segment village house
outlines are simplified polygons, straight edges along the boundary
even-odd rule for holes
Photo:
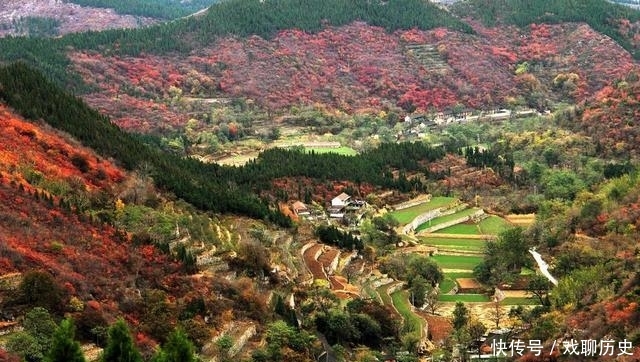
[[[341,207],[346,207],[351,197],[351,196],[343,192],[339,195],[332,199],[331,204],[331,206],[336,208]]]
[[[297,201],[293,203],[292,208],[294,213],[299,216],[305,216],[310,215],[310,212],[308,208],[304,203],[300,201]]]

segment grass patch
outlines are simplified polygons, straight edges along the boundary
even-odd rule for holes
[[[317,154],[334,153],[341,155],[350,156],[354,156],[358,154],[356,150],[350,147],[344,146],[334,148],[336,147],[315,147],[305,148],[305,152],[309,153],[313,152]]]
[[[456,285],[455,278],[451,278],[445,277],[439,286],[440,288],[440,292],[441,294],[445,294],[451,291],[454,287]]]
[[[403,290],[404,291],[397,291],[391,294],[392,299],[394,305],[398,311],[404,319],[404,324],[403,328],[406,333],[415,332],[419,333],[421,335],[426,322],[421,318],[411,311],[411,306],[409,302],[408,296],[408,292]]]
[[[477,225],[475,224],[464,223],[460,223],[437,231],[440,233],[455,234],[460,234],[469,235],[467,234],[475,235],[479,235],[480,231]]]
[[[464,217],[468,216],[473,214],[479,210],[478,208],[468,208],[463,210],[456,213],[435,218],[426,223],[422,224],[417,228],[416,227],[416,232],[444,223],[448,222]]]
[[[420,238],[421,242],[426,245],[434,246],[441,249],[457,250],[482,253],[485,249],[486,241],[479,239],[460,239],[448,238],[428,237]]]
[[[453,255],[436,255],[432,257],[438,264],[441,268],[446,269],[459,269],[472,271],[474,267],[482,262],[483,258],[482,256]]]
[[[455,294],[453,295],[440,295],[438,299],[439,301],[448,302],[455,302],[459,301],[464,302],[489,302],[490,298],[483,294]]]
[[[513,227],[513,225],[506,220],[498,216],[492,215],[487,218],[483,219],[478,225],[481,232],[483,234],[497,235],[502,231]]]
[[[392,212],[391,215],[401,224],[407,224],[413,220],[414,218],[423,213],[432,210],[448,205],[452,203],[457,199],[449,197],[432,197],[431,201],[427,202],[411,207],[405,209]]]
[[[520,273],[520,275],[532,275],[536,274],[536,271],[532,269],[524,267],[522,267]]]

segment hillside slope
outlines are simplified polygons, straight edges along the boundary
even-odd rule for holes
[[[450,110],[457,105],[479,109],[522,105],[542,109],[551,106],[548,101],[579,101],[593,95],[611,79],[624,77],[637,66],[630,54],[612,40],[584,24],[532,25],[526,28],[504,27],[488,28],[474,22],[475,35],[440,28],[433,30],[400,30],[390,33],[381,28],[357,22],[341,27],[328,27],[314,34],[295,30],[283,31],[270,40],[255,36],[244,39],[233,37],[220,38],[210,45],[183,55],[106,56],[95,52],[76,52],[70,55],[74,69],[95,90],[83,96],[88,103],[113,117],[118,124],[126,129],[145,132],[179,130],[193,117],[207,123],[208,119],[199,119],[198,114],[214,113],[218,103],[230,98],[250,99],[272,112],[286,112],[293,107],[321,105],[348,113],[413,110]]]
[[[118,28],[134,28],[154,24],[159,21],[148,17],[118,14],[113,9],[82,6],[73,3],[50,0],[5,0],[0,3],[0,37],[11,35],[16,36],[54,36],[87,31],[97,31]]]

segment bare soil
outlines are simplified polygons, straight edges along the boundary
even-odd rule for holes
[[[97,31],[115,28],[132,28],[150,25],[159,21],[153,19],[130,15],[121,15],[110,9],[86,7],[75,4],[62,2],[61,0],[1,0],[0,5],[0,37],[11,35],[26,35],[18,33],[12,23],[26,17],[36,17],[57,19],[61,23],[58,29],[58,35],[92,30]]]

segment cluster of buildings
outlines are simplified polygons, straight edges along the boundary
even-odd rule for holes
[[[300,201],[295,201],[292,205],[292,210],[296,215],[310,220],[319,219],[326,219],[327,216],[332,219],[343,219],[347,214],[356,212],[367,204],[364,200],[353,198],[349,195],[343,192],[331,200],[331,204],[326,209],[320,210],[316,210],[312,209],[307,205]]]

